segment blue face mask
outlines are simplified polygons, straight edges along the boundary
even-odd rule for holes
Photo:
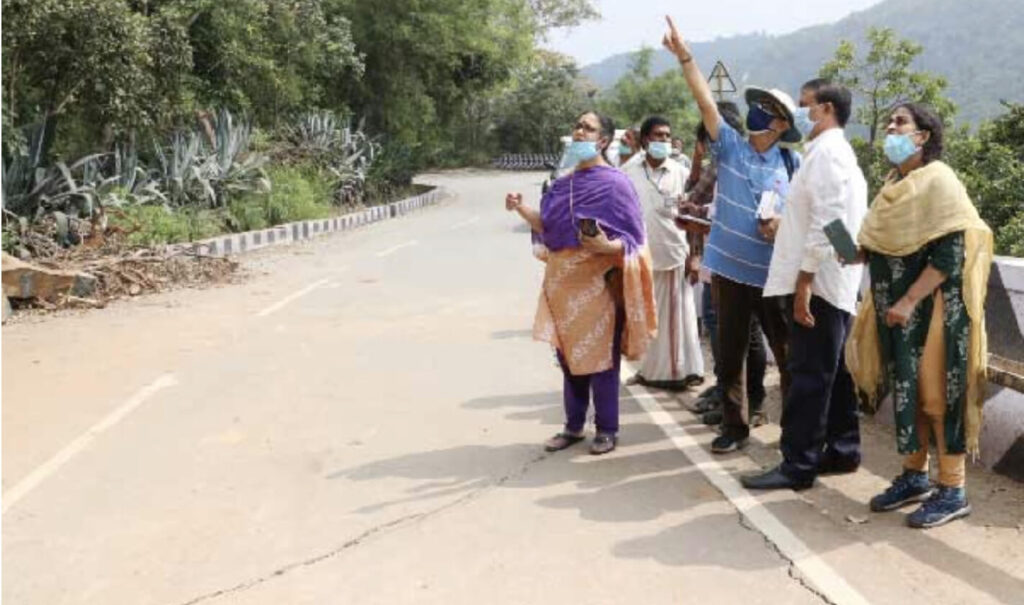
[[[761,108],[760,106],[755,104],[751,106],[748,112],[746,122],[747,129],[751,133],[757,133],[766,132],[771,130],[771,124],[776,118],[775,116]]]
[[[574,166],[580,163],[594,159],[599,154],[596,141],[577,141],[573,140],[568,149],[568,155],[571,159],[570,164]]]
[[[634,153],[631,147],[624,143],[619,144],[619,156],[626,156],[631,155]]]
[[[817,123],[809,117],[810,107],[799,107],[794,113],[794,124],[804,138],[809,137]]]
[[[662,160],[668,157],[672,153],[671,143],[655,141],[648,144],[647,153],[653,158],[657,160]]]
[[[901,165],[921,149],[914,144],[910,134],[916,134],[919,130],[914,133],[908,134],[888,134],[884,142],[883,149],[885,154],[889,161],[896,165]]]

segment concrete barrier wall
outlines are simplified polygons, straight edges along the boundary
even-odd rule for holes
[[[179,244],[171,247],[191,249],[194,253],[222,257],[235,255],[269,247],[289,244],[336,232],[346,231],[370,224],[403,216],[418,209],[438,203],[444,195],[442,190],[436,188],[422,194],[385,205],[371,207],[352,213],[335,217],[289,223],[265,229],[234,234],[227,234],[208,239],[187,244]]]
[[[981,437],[981,453],[983,465],[1024,482],[1024,395],[1020,368],[1024,368],[1024,258],[997,257],[991,274],[986,307],[986,319],[989,344],[989,351],[992,356],[989,397],[986,403]]]

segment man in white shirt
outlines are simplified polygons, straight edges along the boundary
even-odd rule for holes
[[[848,89],[821,78],[806,83],[801,90],[800,108],[795,115],[796,124],[808,139],[802,165],[793,180],[775,243],[763,296],[783,296],[791,298],[793,324],[789,332],[789,368],[792,380],[783,406],[781,448],[784,461],[770,471],[740,479],[746,487],[755,489],[810,488],[818,474],[854,472],[860,464],[860,440],[854,384],[845,366],[844,346],[856,305],[862,274],[861,265],[842,266],[822,228],[839,218],[851,234],[857,234],[867,210],[867,186],[853,150],[842,132],[851,112],[852,98]]]
[[[674,221],[676,211],[688,174],[683,166],[671,158],[671,127],[668,121],[659,117],[649,117],[640,129],[640,143],[644,151],[642,161],[628,163],[620,168],[632,181],[642,205],[653,266],[654,286],[658,317],[658,334],[648,348],[639,371],[633,381],[657,388],[680,390],[703,380],[703,360],[698,331],[696,307],[692,284],[684,278],[686,261],[689,251],[686,233],[677,228]]]

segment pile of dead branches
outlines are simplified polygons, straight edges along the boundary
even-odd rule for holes
[[[54,268],[83,272],[97,278],[96,299],[103,301],[173,288],[199,286],[212,283],[222,283],[230,279],[238,267],[237,262],[229,259],[204,255],[188,247],[157,249],[113,249],[110,245],[100,249],[79,247],[63,251],[50,262],[60,265]]]
[[[36,301],[30,305],[47,309],[88,306],[101,307],[111,300],[182,287],[194,287],[230,281],[237,271],[238,263],[229,259],[206,255],[203,247],[191,244],[150,248],[128,245],[124,234],[110,231],[98,232],[82,226],[80,244],[65,248],[56,243],[51,226],[44,222],[33,229],[24,231],[19,235],[23,260],[43,268],[90,275],[96,278],[96,288],[89,297],[63,296],[58,300]]]

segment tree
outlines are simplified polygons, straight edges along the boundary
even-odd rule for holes
[[[187,48],[182,45],[180,31],[161,21],[152,21],[130,9],[126,3],[112,0],[3,0],[3,12],[7,22],[3,32],[4,100],[10,123],[19,126],[44,121],[52,128],[61,120],[68,128],[81,127],[88,138],[108,142],[116,133],[153,126],[170,111],[165,94],[166,77],[188,66]]]
[[[578,68],[572,60],[560,54],[543,51],[539,51],[534,61],[517,72],[511,89],[499,99],[496,114],[496,133],[500,150],[512,153],[535,152],[551,153],[561,151],[560,137],[569,133],[573,119],[586,108],[588,98],[578,77]]]
[[[691,106],[691,100],[687,86],[680,70],[671,70],[657,77],[651,77],[651,69],[653,50],[649,48],[643,48],[635,53],[631,60],[630,71],[617,82],[608,95],[600,99],[600,108],[608,114],[622,127],[626,128],[640,124],[645,118],[655,115],[659,115],[669,120],[676,135],[692,130],[697,122],[697,117]]]
[[[946,78],[923,72],[917,72],[911,69],[912,62],[924,51],[922,46],[910,40],[896,38],[895,32],[888,28],[870,28],[867,33],[868,53],[861,59],[857,60],[855,44],[847,40],[841,42],[833,58],[822,67],[820,75],[834,80],[846,86],[862,101],[862,106],[856,111],[857,122],[868,128],[868,143],[874,144],[879,133],[887,124],[890,113],[898,104],[909,101],[927,104],[933,107],[947,123],[956,113],[956,105],[943,95],[947,86]]]
[[[898,38],[893,30],[888,28],[870,28],[867,33],[868,51],[862,58],[857,58],[857,49],[853,42],[846,40],[841,41],[833,58],[821,68],[819,76],[829,78],[848,87],[859,105],[853,123],[862,125],[867,130],[867,140],[854,145],[869,184],[876,188],[887,167],[877,141],[888,122],[888,118],[897,105],[906,102],[924,103],[933,107],[946,123],[950,124],[956,112],[956,105],[944,95],[947,84],[945,78],[912,70],[913,61],[924,51],[922,46],[910,40]]]
[[[529,5],[534,16],[535,27],[540,37],[544,36],[550,29],[555,28],[576,26],[585,21],[597,18],[600,14],[590,0],[529,0]]]
[[[317,0],[301,0],[285,3],[254,0],[209,3],[185,2],[196,9],[189,17],[189,34],[194,56],[199,101],[204,106],[223,106],[249,112],[261,123],[277,125],[283,117],[318,108],[345,111],[347,98],[337,85],[360,76],[363,68],[361,56],[356,52],[349,21],[333,5]]]
[[[1024,104],[1005,103],[1006,113],[989,122],[982,124],[976,135],[972,136],[965,127],[947,138],[946,160],[956,171],[965,185],[981,216],[996,232],[997,253],[1024,257],[1024,155]]]

